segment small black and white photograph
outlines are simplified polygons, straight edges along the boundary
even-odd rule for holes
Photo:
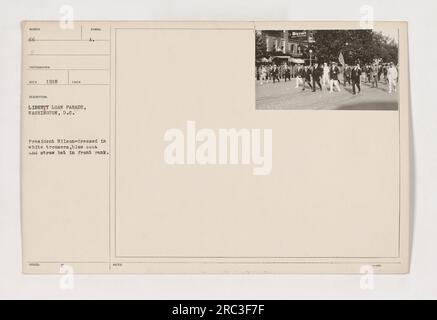
[[[257,30],[255,39],[256,61],[256,109],[263,110],[398,110],[399,92],[399,42],[398,29],[386,29],[382,30],[370,29],[349,29],[347,30]]]

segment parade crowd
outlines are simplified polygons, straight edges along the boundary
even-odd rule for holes
[[[388,85],[388,93],[392,93],[397,91],[398,74],[398,68],[393,62],[387,63],[381,63],[376,60],[371,64],[366,64],[362,66],[358,63],[352,66],[346,64],[340,68],[336,62],[326,63],[321,64],[315,63],[308,65],[298,64],[290,67],[286,62],[279,66],[275,64],[262,65],[258,67],[256,77],[260,84],[271,82],[273,83],[278,82],[282,79],[286,82],[295,79],[295,89],[302,87],[304,92],[307,87],[314,92],[318,89],[322,91],[328,91],[331,93],[335,91],[340,92],[340,79],[342,79],[344,87],[351,86],[353,95],[361,93],[361,84],[366,83],[370,84],[372,88],[378,88],[378,84],[382,81]]]

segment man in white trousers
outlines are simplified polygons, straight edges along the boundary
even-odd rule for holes
[[[393,62],[391,62],[387,72],[387,76],[389,84],[389,93],[395,92],[397,91],[397,86],[398,72],[396,67]]]
[[[327,63],[325,62],[323,65],[322,85],[325,91],[326,89],[327,91],[328,86],[330,83],[330,76],[329,78],[330,69]]]
[[[303,84],[303,67],[299,64],[296,71],[296,85],[295,87],[296,89],[300,87],[298,86],[301,84]]]
[[[336,62],[332,62],[332,68],[331,66],[329,75],[330,77],[330,93],[332,93],[334,88],[334,85],[338,92],[342,91],[341,90],[339,84],[339,79],[338,77],[340,73],[340,69],[337,67],[337,63]]]

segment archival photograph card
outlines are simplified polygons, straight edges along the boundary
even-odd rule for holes
[[[401,22],[377,22],[371,27],[355,22],[169,22],[75,21],[70,23],[51,21],[24,21],[22,25],[22,204],[23,272],[30,274],[56,274],[68,268],[77,273],[329,273],[408,273],[410,244],[409,175],[409,92],[407,23]]]

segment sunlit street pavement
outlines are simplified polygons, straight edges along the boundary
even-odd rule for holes
[[[398,93],[388,93],[388,84],[383,80],[379,81],[378,88],[371,88],[371,83],[361,83],[361,93],[356,95],[352,95],[352,86],[348,85],[344,88],[342,80],[340,87],[342,92],[336,92],[330,93],[329,89],[322,92],[317,86],[317,92],[312,92],[310,88],[306,85],[306,90],[302,92],[302,85],[297,90],[295,87],[296,83],[295,79],[285,82],[281,78],[281,82],[272,83],[272,82],[261,84],[258,80],[256,83],[256,105],[257,109],[297,109],[330,110],[397,110],[398,106]]]

